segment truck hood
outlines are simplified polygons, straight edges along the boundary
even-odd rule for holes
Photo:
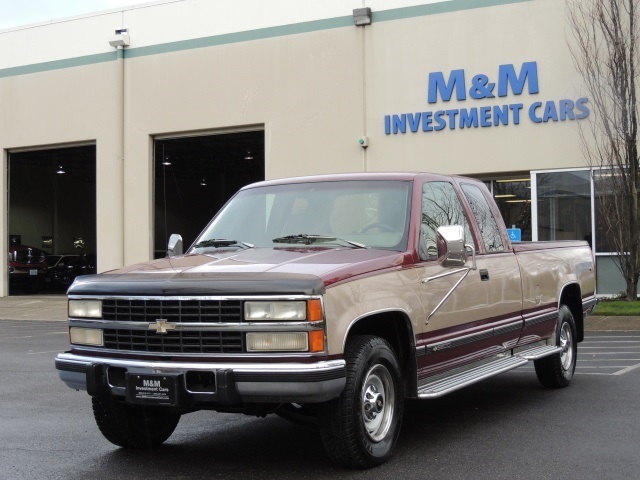
[[[235,249],[219,249],[206,253],[186,255],[147,262],[96,275],[78,277],[68,291],[68,295],[211,295],[234,294],[252,295],[281,294],[321,294],[330,285],[375,271],[400,267],[405,261],[405,253],[384,250],[308,247],[304,248],[255,248],[239,251]]]

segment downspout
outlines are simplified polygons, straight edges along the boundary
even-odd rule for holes
[[[109,44],[116,49],[116,62],[118,93],[119,98],[117,115],[119,123],[117,139],[117,157],[116,161],[119,162],[118,168],[120,169],[120,183],[118,191],[119,200],[119,204],[116,208],[119,213],[120,217],[119,221],[121,246],[119,264],[124,267],[125,261],[125,166],[124,152],[125,148],[125,47],[129,46],[129,37],[127,28],[123,28],[115,31],[115,35],[109,39]]]
[[[367,120],[367,87],[366,76],[367,72],[366,55],[366,31],[365,26],[372,24],[372,16],[371,9],[365,6],[365,0],[362,0],[362,8],[353,9],[354,23],[357,27],[361,27],[361,57],[362,69],[361,73],[362,91],[362,126],[363,130],[358,142],[362,148],[362,157],[363,161],[362,168],[363,172],[368,172],[368,149]]]

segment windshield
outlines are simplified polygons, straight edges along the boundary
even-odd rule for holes
[[[368,181],[331,181],[268,186],[252,188],[239,192],[212,221],[195,243],[191,251],[201,251],[212,248],[242,246],[261,247],[320,246],[340,246],[348,248],[378,248],[402,251],[406,249],[408,233],[411,182],[372,180]]]

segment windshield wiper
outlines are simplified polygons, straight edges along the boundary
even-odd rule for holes
[[[274,243],[304,244],[309,245],[319,242],[341,242],[357,248],[368,248],[366,245],[356,242],[331,236],[311,234],[298,234],[294,235],[289,235],[272,239]]]
[[[219,239],[209,239],[199,242],[193,246],[195,248],[204,248],[211,247],[216,248],[232,246],[238,246],[243,249],[254,248],[254,245],[248,243],[235,240]]]

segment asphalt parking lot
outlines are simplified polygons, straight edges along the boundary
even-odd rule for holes
[[[388,463],[370,472],[345,470],[334,467],[325,459],[316,430],[294,425],[273,415],[263,418],[211,412],[197,412],[184,416],[174,435],[158,451],[126,451],[113,446],[102,437],[94,423],[88,395],[71,390],[59,381],[52,362],[56,353],[67,348],[66,326],[64,322],[0,320],[0,424],[0,451],[1,479],[150,479],[179,478],[308,479],[363,478],[373,475],[381,479],[415,478],[478,479],[535,479],[540,478],[623,479],[636,478],[640,467],[640,419],[637,414],[637,400],[640,395],[640,332],[591,332],[580,346],[576,376],[569,388],[558,390],[542,389],[529,365],[433,401],[407,401],[404,425],[395,454]]]
[[[627,374],[640,368],[640,334],[636,333],[597,332],[589,335],[584,343],[580,344],[580,354],[578,358],[577,370],[580,375],[604,375],[619,376]]]

